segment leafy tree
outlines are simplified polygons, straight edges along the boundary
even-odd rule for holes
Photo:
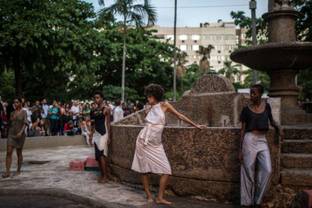
[[[218,71],[218,73],[223,75],[227,78],[233,83],[235,82],[235,76],[239,75],[240,74],[240,70],[238,69],[239,65],[238,64],[232,65],[233,62],[231,61],[224,61],[224,67]]]
[[[0,94],[2,98],[2,99],[7,100],[7,99],[11,99],[13,98],[15,94],[14,81],[14,73],[11,71],[6,71],[6,70],[0,73]]]
[[[155,24],[156,18],[156,11],[151,5],[149,0],[144,0],[144,4],[140,4],[135,0],[115,0],[114,4],[108,7],[101,10],[101,13],[106,14],[120,15],[122,18],[123,41],[122,70],[122,100],[124,100],[125,80],[126,63],[127,49],[126,43],[127,35],[127,30],[129,26],[133,26],[133,23],[137,27],[142,27],[144,24],[144,18],[148,19],[147,20],[147,25]],[[104,5],[104,0],[99,0],[100,5]]]
[[[98,32],[93,29],[93,22],[90,20],[96,16],[90,3],[77,0],[54,0],[56,1],[42,0],[41,1],[33,0],[25,1],[15,0],[3,1],[0,5],[0,52],[1,68],[13,69],[15,76],[15,82],[16,94],[21,95],[24,89],[24,96],[51,96],[57,91],[64,97],[66,93],[66,84],[74,74],[94,67],[94,57],[93,52],[96,46],[95,42]]]

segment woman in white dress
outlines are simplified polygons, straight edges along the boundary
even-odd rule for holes
[[[145,95],[147,96],[148,102],[151,107],[145,119],[146,123],[144,128],[140,132],[137,138],[135,153],[131,169],[142,174],[142,181],[148,202],[153,202],[153,197],[149,189],[149,181],[148,174],[152,173],[161,175],[159,185],[159,192],[155,202],[159,204],[170,204],[172,203],[164,199],[164,193],[169,176],[172,174],[170,165],[163,147],[162,140],[162,134],[165,124],[165,111],[174,114],[177,118],[186,122],[199,129],[203,129],[204,126],[196,124],[188,118],[180,113],[168,102],[162,102],[164,91],[160,85],[155,84],[151,84],[145,88]]]

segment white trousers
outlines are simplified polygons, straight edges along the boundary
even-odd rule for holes
[[[246,206],[260,205],[262,201],[264,195],[269,186],[272,170],[270,152],[268,146],[267,141],[264,135],[257,135],[249,132],[245,134],[244,139],[242,146],[243,162],[241,166],[241,205]]]

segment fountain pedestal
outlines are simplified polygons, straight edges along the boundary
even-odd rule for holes
[[[297,42],[295,29],[296,19],[299,14],[291,6],[289,1],[277,1],[269,0],[269,12],[263,15],[263,17],[268,23],[268,36],[269,42],[258,46],[254,46],[237,50],[231,54],[231,59],[236,62],[241,63],[253,69],[267,72],[271,79],[271,83],[269,91],[269,97],[281,97],[281,124],[283,125],[312,123],[312,117],[299,108],[297,101],[299,90],[296,83],[296,76],[299,70],[305,69],[312,66],[312,60],[311,56],[312,52],[312,43],[308,42]]]

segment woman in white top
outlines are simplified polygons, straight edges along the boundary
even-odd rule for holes
[[[163,147],[162,142],[162,134],[165,124],[165,111],[174,114],[177,118],[186,122],[199,129],[203,129],[205,127],[196,124],[188,118],[177,111],[170,103],[166,102],[161,102],[164,94],[164,89],[159,85],[155,84],[151,84],[145,88],[145,95],[147,96],[148,102],[151,107],[145,119],[146,123],[144,128],[140,132],[137,138],[136,144],[136,148],[134,157],[131,169],[142,174],[142,181],[147,198],[148,202],[153,202],[153,198],[151,193],[149,189],[149,181],[148,174],[153,173],[161,175],[159,185],[159,192],[157,197],[155,201],[159,204],[166,204],[170,205],[171,203],[163,198],[168,179],[170,174],[172,174],[170,165]]]

